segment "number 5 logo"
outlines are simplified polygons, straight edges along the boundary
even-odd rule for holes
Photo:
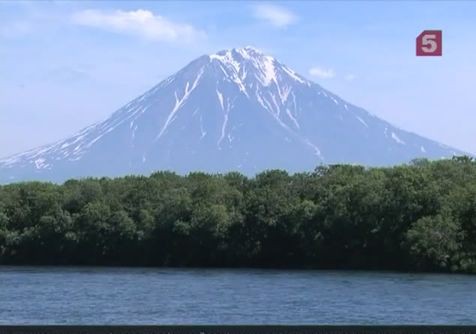
[[[416,39],[416,56],[442,56],[442,30],[424,30]]]

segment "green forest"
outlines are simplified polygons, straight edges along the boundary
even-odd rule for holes
[[[169,172],[157,172],[147,176],[128,176],[117,178],[90,178],[67,181],[63,184],[28,182],[0,186],[0,264],[31,265],[95,265],[298,268],[463,272],[476,274],[476,161],[469,157],[456,157],[450,160],[417,160],[402,166],[374,168],[352,165],[319,166],[313,172],[290,174],[281,170],[269,170],[250,178],[236,172],[221,174],[192,173],[182,176]]]

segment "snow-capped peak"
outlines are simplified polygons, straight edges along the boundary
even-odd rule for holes
[[[210,61],[218,61],[226,69],[231,72],[230,74],[241,87],[246,86],[245,82],[247,78],[253,77],[259,81],[264,86],[268,86],[274,84],[279,85],[278,81],[282,80],[286,77],[301,84],[308,83],[305,79],[301,77],[271,56],[265,54],[261,51],[251,46],[247,46],[242,48],[236,48],[220,51],[214,54],[209,55]]]
[[[237,55],[241,55],[242,58],[246,59],[264,57],[265,55],[262,51],[254,47],[250,46],[245,46],[247,47],[239,48],[235,48],[224,50],[222,50],[216,53],[209,55],[211,59],[212,58],[220,58],[224,56]]]

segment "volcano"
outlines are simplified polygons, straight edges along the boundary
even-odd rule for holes
[[[250,47],[220,51],[215,54],[201,56],[176,73],[113,113],[108,119],[85,128],[69,138],[0,160],[0,182],[4,183],[28,180],[45,180],[61,182],[69,178],[93,176],[117,176],[129,174],[146,174],[159,170],[168,170],[183,174],[194,171],[217,172],[239,171],[249,176],[267,169],[284,169],[290,172],[309,171],[322,164],[347,163],[380,166],[404,163],[416,158],[428,158],[433,159],[463,154],[455,149],[398,128],[341,98],[313,82],[308,80],[274,58]]]

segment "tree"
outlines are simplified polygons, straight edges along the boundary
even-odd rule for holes
[[[406,242],[410,253],[414,258],[415,263],[420,269],[427,270],[437,269],[440,270],[458,270],[457,254],[461,250],[463,234],[459,225],[452,217],[440,214],[435,216],[430,216],[424,217],[416,221],[406,234]]]

